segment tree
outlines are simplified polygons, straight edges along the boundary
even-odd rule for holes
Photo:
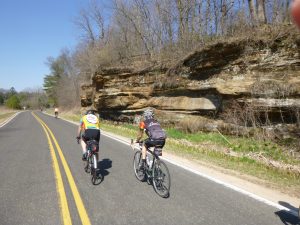
[[[27,89],[20,93],[18,95],[19,98],[22,106],[26,106],[27,108],[38,109],[43,108],[48,106],[48,99],[45,92],[40,88],[37,88],[33,89]]]
[[[48,60],[47,65],[48,63],[51,72],[50,74],[45,76],[44,79],[44,89],[47,94],[51,105],[57,105],[57,91],[59,79],[65,74],[65,67],[64,62],[62,57],[55,58],[51,57],[49,57]]]
[[[265,0],[257,0],[257,19],[259,24],[265,24],[267,23],[266,10],[265,4]]]
[[[5,97],[4,93],[0,92],[0,105],[3,105],[4,103]]]
[[[11,87],[7,94],[7,98],[11,97],[12,96],[17,94],[17,93],[14,87]]]
[[[56,58],[49,58],[48,63],[50,68],[51,74],[44,76],[44,89],[48,97],[49,105],[54,106],[54,105],[69,106],[73,106],[79,103],[80,99],[80,95],[79,90],[80,90],[79,83],[79,71],[76,67],[74,60],[75,56],[70,53],[67,49],[61,51],[61,54]]]
[[[21,109],[20,100],[18,96],[17,95],[14,95],[10,96],[6,102],[6,106],[9,108],[16,109]]]
[[[44,78],[44,86],[43,84],[44,89],[47,94],[49,100],[49,104],[54,105],[58,104],[57,103],[57,98],[56,89],[59,77],[54,75],[46,75]]]
[[[100,8],[99,5],[97,5],[96,1],[92,1],[88,8],[89,9],[83,9],[80,11],[80,15],[76,18],[75,23],[78,28],[84,33],[83,36],[91,45],[94,45],[96,41],[100,40],[104,40],[105,36],[105,21]]]

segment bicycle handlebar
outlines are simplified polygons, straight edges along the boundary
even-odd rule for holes
[[[142,147],[143,141],[136,142],[135,143],[133,139],[131,139],[131,144],[130,145],[133,151],[135,150],[134,145],[136,143],[140,144],[138,146],[139,150],[142,150]],[[153,151],[152,151],[148,148],[146,148],[147,152],[148,152],[154,156],[157,157],[159,157],[155,155]]]

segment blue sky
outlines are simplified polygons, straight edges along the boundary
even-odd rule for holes
[[[87,0],[1,0],[0,13],[0,88],[8,89],[14,87],[18,92],[28,88],[37,88],[43,86],[43,79],[45,75],[50,73],[48,67],[45,63],[49,56],[57,57],[63,48],[68,48],[73,49],[79,41],[79,31],[73,22],[78,15],[81,8],[85,7],[88,2]]]

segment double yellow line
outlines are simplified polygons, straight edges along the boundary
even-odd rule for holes
[[[44,130],[47,137],[51,155],[53,164],[53,167],[56,179],[56,186],[59,197],[59,203],[61,211],[62,220],[64,225],[72,225],[72,220],[71,218],[67,200],[64,186],[55,150],[51,141],[51,137],[55,145],[63,167],[65,172],[72,192],[76,205],[82,224],[87,225],[91,224],[87,213],[72,175],[69,167],[61,149],[57,141],[52,132],[46,124],[36,115],[32,111],[32,114],[41,125]]]

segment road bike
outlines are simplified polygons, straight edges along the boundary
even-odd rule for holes
[[[88,140],[86,144],[87,151],[86,154],[86,165],[84,169],[86,173],[90,173],[91,175],[91,182],[94,184],[92,185],[97,185],[101,183],[103,178],[98,167],[98,160],[99,145],[97,141],[95,140]]]
[[[155,191],[158,195],[164,198],[169,197],[170,191],[171,181],[169,171],[167,165],[160,159],[161,151],[162,149],[157,146],[155,147],[150,147],[154,150],[147,149],[146,160],[146,164],[143,170],[140,168],[142,161],[142,146],[143,142],[139,142],[135,146],[132,139],[131,141],[131,146],[133,150],[136,150],[133,160],[133,165],[134,171],[136,178],[140,181],[144,181],[146,180],[148,184],[152,184]]]

